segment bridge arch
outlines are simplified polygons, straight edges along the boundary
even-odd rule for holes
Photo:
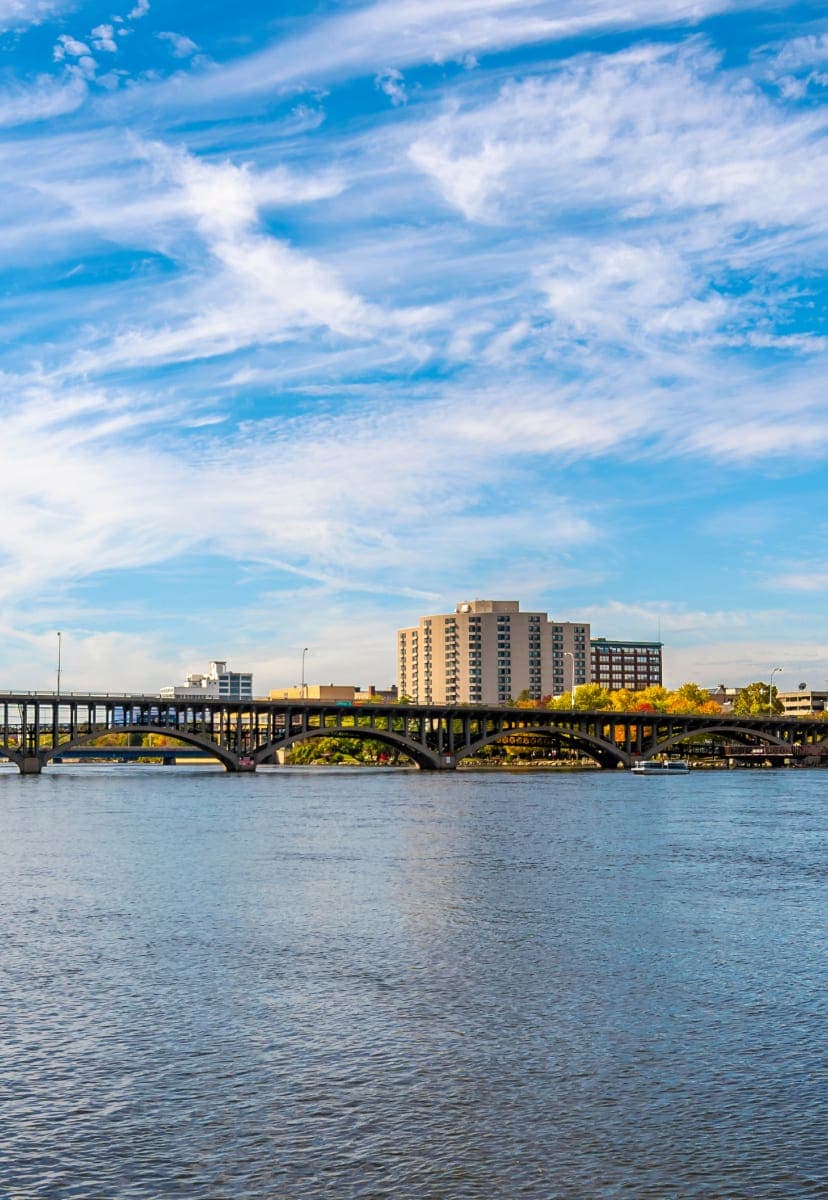
[[[517,733],[539,735],[552,738],[565,738],[576,748],[580,748],[602,766],[622,764],[626,766],[628,762],[626,753],[615,744],[604,739],[564,725],[530,725],[522,722],[519,729],[504,729],[487,735],[457,749],[456,754],[458,761],[474,754],[486,746]]]
[[[129,724],[114,728],[108,727],[74,738],[55,747],[42,748],[39,755],[44,766],[55,758],[70,754],[72,750],[89,746],[104,736],[116,732],[120,734],[154,734],[171,738],[204,751],[205,755],[216,759],[229,771],[237,771],[239,764],[239,755],[224,749],[211,740],[175,727],[159,725],[137,724]],[[164,752],[164,747],[147,747],[148,756],[154,752],[160,754]]]
[[[288,750],[293,746],[305,741],[327,737],[357,738],[364,741],[378,741],[406,754],[421,769],[430,770],[439,769],[442,765],[439,755],[421,744],[397,734],[367,726],[338,725],[302,730],[283,738],[260,747],[253,756],[257,764],[262,763],[281,750]]]
[[[676,745],[687,741],[691,738],[719,738],[728,735],[735,740],[747,745],[751,744],[751,738],[785,749],[792,749],[792,744],[773,734],[757,729],[722,724],[690,732],[686,730],[647,748],[638,758],[642,761],[664,752]]]
[[[6,758],[20,769],[22,768],[22,761],[25,756],[21,750],[17,747],[13,747],[6,742],[0,742],[0,758]]]

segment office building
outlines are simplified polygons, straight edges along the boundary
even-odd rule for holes
[[[662,684],[662,643],[595,638],[590,641],[592,681],[610,690],[628,689],[635,691]]]
[[[828,711],[828,691],[814,691],[804,687],[792,692],[777,692],[776,698],[783,706],[782,715],[789,716],[808,716]]]
[[[193,673],[187,676],[186,683],[182,685],[170,685],[162,688],[159,694],[162,699],[186,700],[213,699],[242,700],[253,698],[253,673],[243,672],[233,672],[228,670],[226,661],[215,660],[210,663],[208,673]]]
[[[469,703],[502,704],[526,692],[533,700],[562,691],[590,680],[589,624],[550,621],[545,612],[521,612],[517,600],[475,600],[459,603],[453,613],[423,616],[417,626],[397,631],[398,693],[420,703]]]

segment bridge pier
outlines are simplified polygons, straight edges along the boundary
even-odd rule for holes
[[[453,771],[457,769],[458,761],[456,757],[451,755],[440,754],[431,756],[427,760],[423,757],[418,760],[419,769],[425,771]]]
[[[256,761],[250,757],[243,756],[239,758],[237,762],[232,764],[228,763],[226,765],[227,771],[233,773],[252,773],[256,771]]]
[[[42,762],[39,756],[35,755],[22,756],[18,764],[21,775],[39,775],[42,771]]]

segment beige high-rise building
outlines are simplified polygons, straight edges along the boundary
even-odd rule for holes
[[[534,699],[563,692],[571,687],[590,681],[589,624],[551,621],[545,612],[520,612],[518,601],[475,600],[458,604],[454,613],[424,616],[416,627],[398,630],[398,693],[420,703],[470,703],[501,704],[526,692]]]

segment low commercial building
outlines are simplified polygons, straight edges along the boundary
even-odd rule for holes
[[[374,685],[368,685],[367,689],[357,688],[354,699],[356,703],[372,703],[376,702],[395,703],[399,700],[399,694],[396,685],[391,684],[388,688],[378,688]]]
[[[307,684],[303,687],[297,686],[273,689],[269,693],[269,700],[302,700],[353,703],[358,689],[352,685],[332,685]]]
[[[828,711],[828,691],[817,691],[804,688],[791,692],[777,692],[776,699],[783,704],[783,716],[809,716]]]
[[[379,689],[374,685],[370,685],[365,689],[352,685],[332,685],[306,684],[304,688],[297,686],[274,689],[269,692],[269,699],[274,700],[305,700],[335,703],[369,703],[379,701],[394,703],[398,697],[397,687],[393,685],[387,689]]]

